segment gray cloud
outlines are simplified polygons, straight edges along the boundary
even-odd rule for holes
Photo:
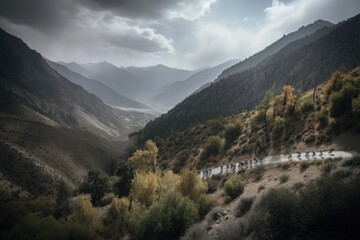
[[[51,32],[58,31],[59,28],[62,28],[69,24],[71,19],[73,18],[77,11],[77,4],[67,0],[0,0],[0,16],[4,18],[13,23],[21,25],[26,25],[35,29],[46,32]]]
[[[141,0],[79,0],[83,5],[88,7],[93,10],[100,11],[107,10],[112,12],[118,15],[124,16],[132,18],[149,18],[153,19],[162,17],[164,13],[167,9],[172,8],[176,5],[177,0],[149,0],[145,1]]]
[[[100,11],[106,10],[112,12],[113,14],[127,17],[131,18],[150,19],[158,19],[166,17],[183,18],[189,20],[193,20],[197,18],[202,15],[209,9],[210,5],[216,2],[216,0],[144,0],[79,0],[81,4],[90,8],[93,10]]]
[[[318,19],[330,20],[335,23],[360,13],[360,0],[354,0],[272,0],[251,1],[247,0],[0,0],[0,27],[21,38],[31,47],[38,51],[46,57],[56,61],[100,62],[105,60],[120,66],[136,65],[141,66],[160,63],[176,67],[193,69],[198,67],[216,64],[234,58],[245,58],[264,48],[283,35],[295,30]]]

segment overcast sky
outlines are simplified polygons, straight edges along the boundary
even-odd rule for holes
[[[279,38],[283,35],[296,30],[300,27],[321,19],[336,23],[360,13],[360,0],[354,0],[171,0],[0,0],[0,27],[24,40],[29,46],[48,58],[55,61],[96,62],[107,61],[119,66],[143,66],[161,64],[180,68],[191,69],[218,64],[230,59],[243,59],[259,51]]]

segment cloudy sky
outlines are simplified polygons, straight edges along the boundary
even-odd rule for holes
[[[51,60],[59,61],[94,62],[107,61],[119,66],[143,66],[161,64],[180,68],[191,69],[218,64],[230,59],[243,59],[257,52],[282,36],[318,19],[326,20],[336,23],[360,13],[360,0],[355,0],[0,0],[0,27],[21,38],[32,48]]]

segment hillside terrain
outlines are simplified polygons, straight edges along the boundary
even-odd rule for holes
[[[71,71],[63,65],[47,60],[47,63],[56,71],[64,77],[74,83],[81,86],[90,93],[92,93],[101,99],[106,103],[113,106],[131,108],[147,108],[147,106],[133,100],[127,98],[121,95],[112,89],[101,83],[95,80],[89,79],[77,73]]]
[[[239,60],[231,60],[216,66],[199,71],[188,78],[184,80],[175,82],[171,84],[167,84],[158,91],[159,93],[153,98],[160,104],[164,104],[168,107],[171,108],[192,94],[202,86],[205,84],[210,83],[216,79],[221,72],[228,67],[236,63]]]
[[[21,40],[0,29],[0,239],[55,239],[198,240],[272,240],[291,239],[298,240],[359,239],[360,217],[360,14],[336,25],[319,20],[283,37],[259,53],[236,64],[237,60],[229,61],[217,66],[190,71],[159,65],[147,67],[118,67],[105,61],[98,63],[56,63],[45,59]],[[149,19],[149,26],[141,33],[146,37],[162,37],[161,32],[152,34],[151,27],[154,23]],[[175,105],[169,112],[154,119],[155,107],[169,108]],[[104,16],[104,21],[112,21],[110,11]]]
[[[81,87],[74,84],[60,75],[49,66],[40,54],[32,50],[21,40],[0,29],[0,140],[1,148],[0,159],[1,185],[11,192],[24,195],[53,194],[60,180],[64,180],[69,186],[76,187],[82,182],[87,171],[92,168],[104,169],[109,162],[119,157],[130,132],[140,129],[153,115],[125,111],[114,109],[104,103],[96,96],[87,92]]]
[[[204,123],[198,124],[185,130],[163,138],[154,138],[159,147],[159,164],[165,169],[169,168],[176,172],[180,171],[183,167],[199,169],[219,164],[250,159],[267,155],[285,154],[290,152],[307,151],[333,148],[347,150],[355,150],[360,148],[359,121],[356,105],[359,93],[360,69],[359,67],[345,73],[335,72],[328,81],[307,92],[302,92],[290,86],[285,86],[279,95],[269,92],[255,109],[223,118],[212,119]]]
[[[318,20],[313,23],[306,26],[303,26],[296,31],[284,36],[280,39],[264,49],[258,53],[232,66],[225,70],[218,76],[217,80],[223,79],[228,77],[232,75],[254,67],[258,64],[263,61],[267,58],[270,57],[278,52],[283,48],[290,43],[303,38],[307,36],[311,35],[317,31],[324,28],[330,28],[335,25],[329,22],[321,20]]]
[[[257,105],[261,99],[270,88],[275,92],[280,92],[282,87],[286,84],[291,85],[298,89],[305,91],[310,89],[315,85],[325,81],[333,72],[339,69],[348,70],[353,68],[359,65],[360,48],[356,47],[360,44],[360,34],[357,30],[360,20],[360,15],[350,19],[335,26],[333,30],[324,35],[324,30],[321,29],[314,34],[289,44],[280,51],[253,68],[231,76],[215,83],[200,92],[189,97],[165,114],[151,122],[138,134],[141,141],[158,136],[165,136],[177,131],[182,130],[199,122],[203,122],[210,119],[222,116],[226,116],[252,108]],[[305,45],[298,42],[305,42]],[[300,48],[294,46],[300,45]],[[315,41],[308,41],[312,39]]]

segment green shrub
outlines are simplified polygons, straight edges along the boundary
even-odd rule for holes
[[[308,101],[307,101],[303,103],[302,103],[300,107],[300,109],[301,113],[305,113],[310,112],[314,110],[314,104],[312,102]]]
[[[334,163],[324,163],[321,168],[322,173],[326,175],[330,173],[334,168],[335,170],[335,166],[336,167]]]
[[[101,206],[105,206],[111,204],[112,202],[115,198],[115,197],[114,193],[107,193],[101,200]]]
[[[203,219],[208,212],[214,207],[214,201],[212,197],[208,195],[202,194],[199,199],[197,203],[198,208],[198,212],[200,219]]]
[[[360,157],[352,157],[354,158],[344,160],[340,163],[342,167],[356,167],[360,166]]]
[[[217,136],[212,136],[208,138],[201,156],[202,159],[208,158],[211,155],[215,155],[219,154],[221,150],[222,144],[221,138]]]
[[[194,203],[189,199],[176,192],[170,192],[157,202],[152,205],[140,222],[138,232],[133,232],[131,237],[141,240],[142,239],[157,239],[162,240],[173,239],[177,239],[184,234],[186,229],[192,225],[198,218],[197,209]]]
[[[217,239],[251,239],[258,240],[265,239],[269,240],[284,239],[358,239],[358,220],[360,216],[360,178],[350,178],[345,181],[332,176],[328,176],[309,183],[298,192],[293,191],[285,188],[273,188],[259,196],[257,200],[246,215],[238,220],[226,225],[221,229]]]
[[[320,124],[322,127],[326,127],[328,124],[329,120],[328,115],[322,112],[322,113],[317,114],[316,119]]]
[[[273,130],[273,134],[278,135],[279,135],[283,132],[285,125],[285,119],[280,117],[281,116],[277,116],[275,119]]]
[[[331,172],[331,174],[333,178],[337,179],[341,179],[346,178],[352,175],[352,171],[350,169],[346,168],[339,168],[335,170]]]
[[[255,181],[257,181],[261,180],[262,177],[264,172],[265,172],[265,167],[262,165],[260,165],[256,167],[252,170],[253,177]]]
[[[219,180],[215,180],[212,176],[207,182],[208,186],[208,193],[212,193],[216,191],[217,189],[218,183],[219,185]]]
[[[280,167],[282,171],[283,170],[284,171],[289,169],[290,167],[290,163],[286,162],[282,163],[281,163]]]
[[[229,148],[231,145],[237,138],[241,133],[241,129],[240,125],[239,125],[230,124],[225,127],[224,137],[225,139],[225,148]]]
[[[224,190],[228,197],[229,195],[230,199],[234,199],[243,193],[244,188],[244,184],[240,176],[231,176],[224,184]]]
[[[245,215],[250,210],[253,203],[255,199],[255,197],[242,197],[239,202],[235,209],[235,216],[237,217],[241,217]]]
[[[281,184],[287,182],[289,179],[289,175],[283,174],[285,175],[281,175],[279,178],[279,181]]]

